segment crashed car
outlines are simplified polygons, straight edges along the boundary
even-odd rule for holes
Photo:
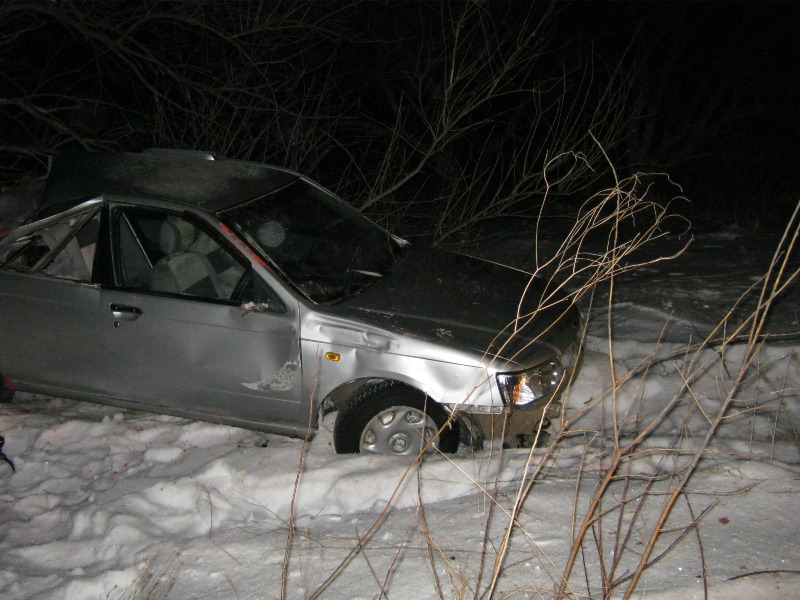
[[[414,245],[396,237],[308,178],[284,168],[176,151],[152,151],[140,153],[76,153],[55,158],[39,212],[28,223],[0,237],[0,396],[8,402],[15,390],[72,398],[131,409],[156,412],[297,437],[313,437],[324,413],[337,411],[333,442],[338,453],[417,454],[421,449],[455,452],[461,441],[479,449],[486,438],[524,439],[539,428],[572,366],[580,317],[576,308],[527,273],[472,257]]]

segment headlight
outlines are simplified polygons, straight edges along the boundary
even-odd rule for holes
[[[565,369],[557,358],[525,371],[510,373],[497,373],[497,380],[502,400],[506,406],[525,406],[550,395],[557,390],[565,374]]]

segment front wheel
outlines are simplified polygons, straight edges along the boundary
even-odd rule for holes
[[[337,454],[368,452],[393,455],[416,455],[432,439],[428,451],[456,452],[459,441],[458,422],[454,420],[447,424],[448,414],[443,408],[421,391],[399,383],[387,381],[362,387],[348,400],[339,412],[334,428],[334,442]]]

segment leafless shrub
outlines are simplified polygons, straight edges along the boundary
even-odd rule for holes
[[[302,138],[315,130],[313,151],[324,153],[326,132],[320,115],[330,107],[325,91],[336,43],[350,32],[343,13],[348,6],[328,7],[299,2],[273,3],[224,3],[160,2],[108,4],[67,2],[54,3],[22,2],[0,5],[0,61],[3,65],[4,98],[0,98],[0,117],[14,142],[0,149],[9,156],[42,158],[63,148],[135,150],[152,145],[207,150],[234,157],[264,161],[285,153],[285,164],[293,165],[301,148],[312,150]],[[39,46],[43,38],[50,41],[45,55]],[[317,98],[322,106],[307,106]]]
[[[541,308],[563,301],[564,308],[603,281],[613,281],[614,277],[637,266],[632,254],[666,234],[662,228],[670,215],[668,208],[647,197],[647,187],[642,185],[639,177],[635,176],[591,197],[583,206],[571,231],[554,257],[534,256],[536,276],[548,273],[549,286],[540,303]],[[505,534],[497,549],[489,545],[495,542],[488,534],[484,539],[483,558],[474,580],[456,576],[452,588],[465,597],[470,595],[491,597],[509,545],[511,534],[518,526],[517,517],[533,484],[542,476],[542,468],[567,436],[573,434],[567,422],[561,433],[552,442],[543,460],[531,453],[519,489],[513,493],[511,507],[501,506],[497,500],[503,493],[497,481],[494,489],[482,488],[488,502],[487,530],[498,520],[509,519]],[[354,541],[351,549],[310,597],[320,597],[331,582],[343,573],[352,559],[367,546],[371,537],[389,515],[396,495],[406,480],[417,472],[424,455],[420,453],[410,464],[394,491],[385,508],[369,528]],[[420,494],[419,522],[428,544],[429,559],[435,573],[436,557],[441,555],[440,546],[425,520],[424,504]],[[599,232],[606,234],[608,242],[604,252],[598,255],[586,249],[587,237]],[[531,322],[535,314],[521,314],[508,325],[517,332]],[[485,568],[490,570],[485,590],[482,583]],[[458,573],[457,569],[448,564],[448,573]],[[626,542],[621,538],[616,544],[621,547]],[[669,258],[647,258],[647,262]],[[601,490],[599,498],[604,498],[605,491]],[[638,222],[640,227],[627,227]],[[443,595],[440,582],[437,590]],[[563,293],[568,300],[560,300]],[[615,466],[612,473],[619,471]]]
[[[621,370],[615,361],[613,346],[609,343],[610,388],[600,391],[574,414],[562,414],[559,429],[544,448],[532,449],[515,490],[496,480],[494,487],[477,484],[487,501],[486,528],[481,563],[477,570],[465,571],[442,555],[441,533],[429,530],[422,496],[414,525],[423,531],[433,572],[439,567],[449,574],[449,591],[457,597],[494,598],[510,555],[518,555],[525,546],[553,582],[547,590],[533,587],[529,591],[555,597],[632,597],[644,573],[683,545],[692,544],[704,586],[708,586],[702,531],[703,520],[717,502],[691,491],[687,486],[701,461],[710,456],[711,443],[728,420],[753,417],[767,410],[763,402],[754,408],[744,396],[756,395],[769,366],[762,345],[770,338],[763,331],[764,318],[775,299],[799,273],[788,269],[788,256],[794,251],[800,229],[796,213],[759,288],[752,290],[760,296],[755,311],[741,323],[732,322],[736,306],[704,340],[680,349],[656,347],[637,367]],[[596,283],[606,281],[612,289],[608,302],[613,302],[614,277],[632,267],[631,249],[659,239],[659,227],[644,226],[645,236],[624,227],[618,216],[667,215],[663,206],[647,201],[646,189],[635,193],[628,187],[636,178],[598,196],[584,207],[575,229],[566,239],[559,257],[536,262],[580,284],[572,297],[588,294]],[[558,564],[536,543],[536,533],[525,528],[522,512],[536,483],[546,478],[549,466],[565,451],[573,453],[577,445],[585,453],[576,477],[571,530],[566,558]],[[661,405],[645,413],[624,402],[622,396],[636,397],[648,378],[663,364],[678,371],[682,382]],[[386,508],[353,543],[352,549],[310,597],[319,597],[334,579],[342,575],[355,554],[369,547],[371,537],[389,515],[392,498]],[[585,232],[611,223],[605,255],[589,254]],[[771,381],[767,389],[778,388],[774,404],[766,418],[780,419],[788,397]],[[608,415],[598,425],[586,426],[584,418],[593,411]],[[666,419],[685,419],[686,428],[672,426],[659,429]],[[375,576],[381,593],[387,593],[388,574]],[[709,380],[721,394],[715,399],[703,394]],[[792,354],[780,357],[787,370],[796,367]],[[797,427],[790,418],[782,427],[791,436]],[[404,479],[416,472],[422,454],[409,467]],[[439,596],[448,595],[437,576]],[[503,523],[504,532],[498,540],[496,527]],[[632,237],[621,237],[624,231],[633,231]],[[782,377],[779,370],[769,377]]]
[[[610,72],[598,89],[592,65],[562,59],[553,63],[551,49],[554,22],[553,7],[515,11],[515,20],[496,18],[499,7],[476,3],[441,5],[433,19],[420,15],[421,42],[416,48],[402,47],[396,51],[411,54],[390,71],[393,85],[382,88],[391,116],[372,133],[386,150],[377,154],[379,166],[365,172],[378,174],[370,178],[364,200],[357,205],[391,226],[401,221],[414,232],[428,234],[436,244],[474,230],[479,225],[498,217],[534,216],[545,195],[560,196],[577,193],[594,183],[598,176],[587,166],[602,156],[599,146],[593,143],[589,131],[594,131],[609,149],[618,145],[631,125],[631,115],[624,109],[631,85],[624,72]],[[559,176],[547,183],[544,170]]]
[[[543,476],[543,466],[556,457],[567,437],[589,433],[599,444],[596,463],[580,477],[597,477],[593,486],[576,486],[571,547],[566,563],[553,573],[555,598],[588,596],[604,598],[621,593],[625,599],[632,596],[644,572],[664,557],[693,532],[698,542],[698,558],[705,578],[704,556],[699,529],[700,520],[715,502],[709,501],[698,512],[687,493],[687,485],[699,464],[706,456],[713,439],[726,420],[741,415],[736,407],[737,399],[745,386],[758,378],[758,360],[767,337],[764,332],[765,319],[774,301],[800,273],[789,269],[789,260],[800,235],[799,204],[776,250],[771,264],[761,283],[756,309],[740,324],[729,322],[733,309],[701,343],[669,354],[681,376],[682,384],[656,413],[646,417],[618,411],[618,394],[623,385],[641,386],[653,366],[666,358],[655,352],[640,365],[626,372],[616,372],[613,347],[609,342],[610,388],[595,395],[582,409],[571,415],[562,415],[561,430],[520,484],[506,529],[506,536],[497,554],[487,595],[492,596],[508,550],[512,532],[519,529],[517,517],[535,483]],[[679,433],[669,444],[653,443],[654,433],[667,417],[681,406],[701,414],[706,427],[694,429],[692,440]],[[702,407],[696,392],[700,378],[715,372],[721,394],[712,407]],[[579,423],[587,412],[600,408],[606,402],[611,422],[604,422],[598,431],[586,431]],[[675,523],[679,501],[684,503],[690,520]],[[645,508],[657,515],[655,522],[646,522],[641,518]],[[642,473],[635,465],[644,458],[652,466]],[[725,364],[726,357],[736,360],[735,369]],[[731,352],[736,345],[742,346],[738,353]],[[634,547],[633,540],[643,546]]]
[[[137,150],[152,146],[209,150],[221,155],[288,166],[314,177],[391,228],[431,236],[435,244],[459,236],[479,224],[501,216],[534,215],[545,194],[565,196],[585,188],[597,179],[589,167],[601,154],[587,132],[592,131],[608,150],[619,146],[632,125],[626,106],[631,87],[628,72],[599,67],[576,51],[553,50],[554,6],[541,5],[488,5],[480,2],[378,6],[353,3],[208,3],[151,1],[144,3],[13,2],[0,5],[0,81],[5,91],[0,99],[0,120],[8,134],[0,153],[5,158],[0,180],[15,181],[28,172],[44,173],[49,155],[65,149]],[[37,42],[45,37],[58,51],[43,53]],[[546,185],[543,166],[559,175]]]

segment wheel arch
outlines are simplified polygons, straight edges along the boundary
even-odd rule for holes
[[[390,374],[392,375],[362,377],[341,383],[327,394],[320,405],[320,410],[325,414],[336,410],[340,410],[351,397],[367,385],[376,385],[384,383],[396,383],[423,393],[438,403],[437,399],[426,390],[424,384],[409,377],[405,377],[399,374]],[[446,405],[441,405],[446,409]]]

